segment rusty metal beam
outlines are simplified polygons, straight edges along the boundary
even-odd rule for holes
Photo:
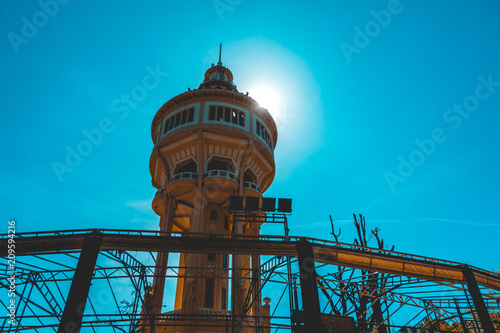
[[[321,315],[321,311],[319,303],[319,299],[317,283],[317,276],[315,268],[314,254],[312,244],[306,241],[302,241],[297,243],[298,262],[299,266],[301,292],[305,323],[305,330],[309,332],[318,332],[322,331]]]
[[[489,313],[484,301],[476,280],[472,271],[469,266],[463,264],[463,274],[467,284],[468,289],[479,317],[481,323],[482,329],[486,332],[494,332],[496,331]]]
[[[102,238],[101,250],[145,251],[160,252],[249,254],[260,255],[271,255],[297,257],[296,243],[300,240],[305,238],[271,236],[269,239],[263,240],[264,236],[260,238],[230,235],[213,235],[213,237],[186,234],[181,237],[161,235],[124,234],[128,231],[100,231]],[[462,284],[466,282],[463,273],[461,264],[444,262],[436,259],[413,256],[408,254],[364,248],[319,244],[312,239],[307,239],[312,245],[315,261],[327,264],[337,265],[405,276],[410,276],[431,281],[442,281]],[[50,235],[23,236],[16,239],[17,249],[16,255],[30,255],[44,253],[58,253],[71,251],[76,252],[82,248],[86,233],[64,233],[60,235]],[[500,290],[500,276],[480,269],[471,268],[478,284],[491,289]],[[7,256],[7,238],[0,238],[0,256]]]
[[[101,234],[87,234],[83,243],[83,248],[80,255],[68,296],[65,306],[60,324],[58,329],[58,333],[65,333],[67,332],[76,333],[80,332],[83,315],[97,258],[100,250],[101,238]]]

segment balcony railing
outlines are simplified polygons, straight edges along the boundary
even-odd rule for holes
[[[169,183],[171,183],[178,180],[185,179],[190,179],[197,180],[198,176],[196,173],[188,172],[184,172],[176,174],[170,178]]]
[[[235,174],[229,171],[225,170],[211,170],[206,173],[205,174],[205,178],[212,177],[222,177],[231,179],[237,181],[237,178]]]
[[[181,311],[182,310],[179,309],[175,310],[165,313],[162,314],[157,317],[160,321],[170,320],[174,319],[178,319],[180,316]]]
[[[232,311],[228,310],[224,310],[208,308],[198,308],[198,314],[204,316],[205,316],[211,319],[227,319],[232,313]]]
[[[248,181],[243,183],[243,188],[247,188],[252,189],[260,193],[262,193],[261,188],[256,184],[252,182],[248,182]]]

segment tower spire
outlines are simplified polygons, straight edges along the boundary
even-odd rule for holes
[[[223,64],[221,62],[221,60],[222,45],[222,44],[223,43],[220,43],[219,56],[218,66],[219,65]]]
[[[212,62],[212,66],[205,72],[204,81],[201,83],[200,88],[205,89],[205,88],[214,89],[224,89],[233,91],[237,91],[236,87],[233,82],[233,76],[230,70],[223,65],[221,60],[222,58],[222,43],[220,43],[219,54],[219,58],[216,67]]]

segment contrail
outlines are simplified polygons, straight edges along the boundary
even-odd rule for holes
[[[493,226],[500,226],[500,223],[490,223],[475,221],[468,220],[452,219],[440,218],[436,218],[422,217],[424,218],[402,219],[377,219],[373,220],[371,219],[367,219],[367,222],[386,222],[391,223],[396,222],[419,223],[423,222],[427,223],[432,222],[438,222],[453,223],[465,225],[490,227]],[[334,222],[352,222],[352,220],[335,220]]]
[[[454,219],[436,218],[430,218],[425,218],[401,219],[366,219],[367,222],[374,223],[402,223],[400,222],[409,223],[426,223],[437,222],[452,223],[472,226],[485,227],[500,226],[500,223],[490,223],[475,221]],[[328,221],[323,221],[319,222],[314,222],[306,224],[302,224],[292,225],[295,227],[302,227],[314,225],[317,226],[329,225],[331,223]],[[344,220],[334,220],[333,223],[353,223],[353,220],[342,219]]]

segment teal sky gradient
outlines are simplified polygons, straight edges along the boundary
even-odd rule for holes
[[[376,1],[261,1],[257,0],[183,1],[67,1],[44,19],[42,2],[4,1],[0,3],[2,68],[0,126],[0,215],[7,233],[7,220],[16,219],[19,231],[93,228],[157,229],[158,219],[149,206],[155,192],[147,166],[152,148],[150,126],[157,109],[172,97],[200,84],[206,69],[217,60],[219,42],[223,43],[223,63],[231,69],[239,91],[246,92],[260,85],[271,87],[280,98],[276,181],[265,195],[293,198],[294,211],[290,220],[291,234],[331,239],[328,215],[332,215],[346,242],[353,242],[352,212],[365,214],[369,230],[379,226],[385,242],[400,251],[469,263],[487,269],[500,268],[498,245],[500,222],[497,211],[500,199],[500,130],[500,1],[434,1],[426,0]],[[110,130],[72,170],[57,177],[52,163],[65,163],[68,147],[74,150],[85,137],[82,131],[97,129],[104,118]],[[124,106],[121,97],[131,93],[151,70],[160,72],[156,87],[134,106],[128,105],[128,115],[116,111],[112,104]],[[387,171],[397,176],[401,158],[424,156],[411,173],[390,186]],[[436,128],[446,140],[435,144],[431,154],[418,153],[416,140],[428,142]],[[475,100],[479,102],[466,118],[460,115],[460,127],[453,105]],[[39,22],[36,32],[23,36],[24,25]],[[374,19],[393,9],[382,25]],[[344,45],[348,44],[357,51],[346,56]],[[282,233],[270,225],[262,233]],[[357,31],[369,32],[364,39]],[[482,99],[475,98],[478,88]]]

